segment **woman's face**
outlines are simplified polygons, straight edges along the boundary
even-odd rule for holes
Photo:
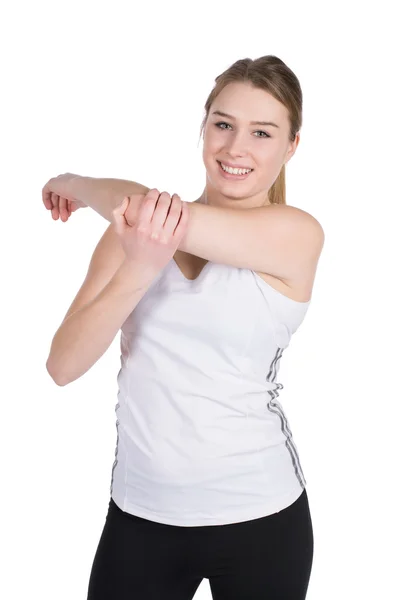
[[[207,182],[206,186],[207,198],[209,204],[228,205],[230,200],[243,207],[260,206],[268,203],[267,193],[278,176],[283,164],[287,162],[294,153],[299,141],[299,133],[294,142],[289,142],[289,121],[286,107],[265,91],[254,87],[247,83],[230,83],[220,93],[211,106],[204,132],[203,159],[207,174]],[[249,174],[239,176],[224,174],[220,162],[226,165],[232,165],[253,169]],[[253,121],[272,122],[268,124],[251,123]]]

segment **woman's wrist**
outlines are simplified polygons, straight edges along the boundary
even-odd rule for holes
[[[140,194],[146,195],[150,188],[132,181],[112,178],[97,178],[82,176],[76,176],[70,180],[71,195],[91,208],[110,222],[112,222],[112,212],[123,200],[124,196],[136,196],[138,199]]]

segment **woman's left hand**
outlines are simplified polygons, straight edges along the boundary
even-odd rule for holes
[[[66,222],[73,212],[80,208],[88,207],[87,205],[73,197],[70,190],[70,182],[74,179],[81,176],[71,173],[66,173],[50,179],[42,189],[42,200],[45,207],[51,211],[53,220],[58,220],[59,216],[62,222]]]

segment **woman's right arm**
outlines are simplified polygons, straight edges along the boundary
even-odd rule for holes
[[[58,385],[63,386],[77,379],[89,370],[105,352],[111,344],[121,326],[147,291],[157,274],[147,267],[127,258],[112,225],[110,225],[99,242],[93,254],[85,280],[63,321],[53,338],[46,368],[53,379]]]

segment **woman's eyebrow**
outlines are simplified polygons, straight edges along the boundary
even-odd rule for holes
[[[276,124],[272,122],[260,121],[251,121],[250,123],[251,125],[272,126],[278,128],[280,127]],[[228,114],[218,110],[217,110],[212,113],[213,114],[232,119],[233,120],[237,120],[232,116]]]

